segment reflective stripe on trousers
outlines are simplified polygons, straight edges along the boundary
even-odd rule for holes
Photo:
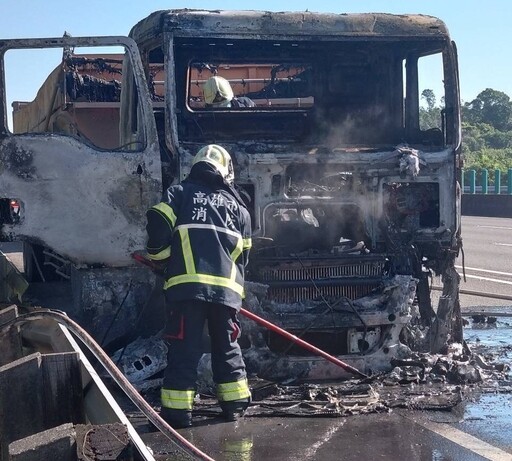
[[[219,401],[223,401],[225,402],[237,400],[241,400],[249,398],[251,395],[248,384],[247,379],[237,381],[233,382],[223,383],[217,384],[217,396]]]
[[[171,409],[184,410],[192,410],[195,393],[195,390],[176,390],[161,388],[161,403],[163,407]]]

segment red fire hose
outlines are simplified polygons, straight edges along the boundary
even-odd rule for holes
[[[280,335],[298,345],[311,352],[324,358],[332,363],[357,376],[363,378],[368,378],[368,376],[355,368],[307,342],[301,339],[285,330],[270,322],[243,308],[241,308],[240,313],[246,317],[252,320],[266,328]],[[161,271],[154,262],[140,253],[136,252],[132,254],[132,258],[150,268],[157,273],[161,272]]]
[[[247,310],[242,308],[240,311],[241,314],[270,330],[278,334],[309,351],[324,358],[332,363],[357,376],[364,378],[368,378],[368,376],[353,367],[331,355],[294,335],[272,323],[262,318]]]

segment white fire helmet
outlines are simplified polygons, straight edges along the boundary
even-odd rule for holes
[[[232,184],[234,181],[234,173],[232,160],[230,155],[227,150],[218,145],[212,144],[202,147],[197,153],[193,160],[192,165],[194,165],[199,162],[206,162],[212,165],[222,176],[228,184]]]
[[[218,76],[211,76],[205,83],[203,87],[204,99],[206,104],[223,103],[229,103],[233,99],[234,95],[233,91],[229,82],[225,78]]]

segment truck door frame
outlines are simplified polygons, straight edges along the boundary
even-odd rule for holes
[[[44,245],[76,264],[118,266],[131,265],[130,252],[141,247],[145,239],[145,211],[162,197],[162,180],[159,147],[150,94],[137,45],[131,38],[118,36],[106,37],[68,37],[0,40],[0,96],[2,100],[0,107],[0,177],[0,198],[18,199],[21,205],[21,217],[18,223],[0,223],[0,237],[5,240],[21,239]],[[4,57],[7,50],[26,49],[96,47],[123,46],[130,58],[134,82],[138,92],[138,107],[140,118],[138,129],[142,130],[143,147],[139,150],[119,149],[107,150],[98,148],[66,134],[52,133],[34,133],[14,134],[8,129],[7,118],[5,64]]]

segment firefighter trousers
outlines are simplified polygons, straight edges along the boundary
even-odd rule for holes
[[[162,406],[166,408],[186,410],[191,410],[195,393],[198,363],[203,353],[203,345],[202,338],[205,322],[207,322],[211,345],[211,358],[213,379],[217,386],[217,394],[219,401],[223,402],[246,399],[251,397],[247,383],[245,367],[240,347],[237,341],[241,331],[235,309],[222,305],[196,300],[178,302],[167,302],[170,311],[166,329],[165,338],[169,346],[167,367],[164,373],[164,380],[162,390]]]

